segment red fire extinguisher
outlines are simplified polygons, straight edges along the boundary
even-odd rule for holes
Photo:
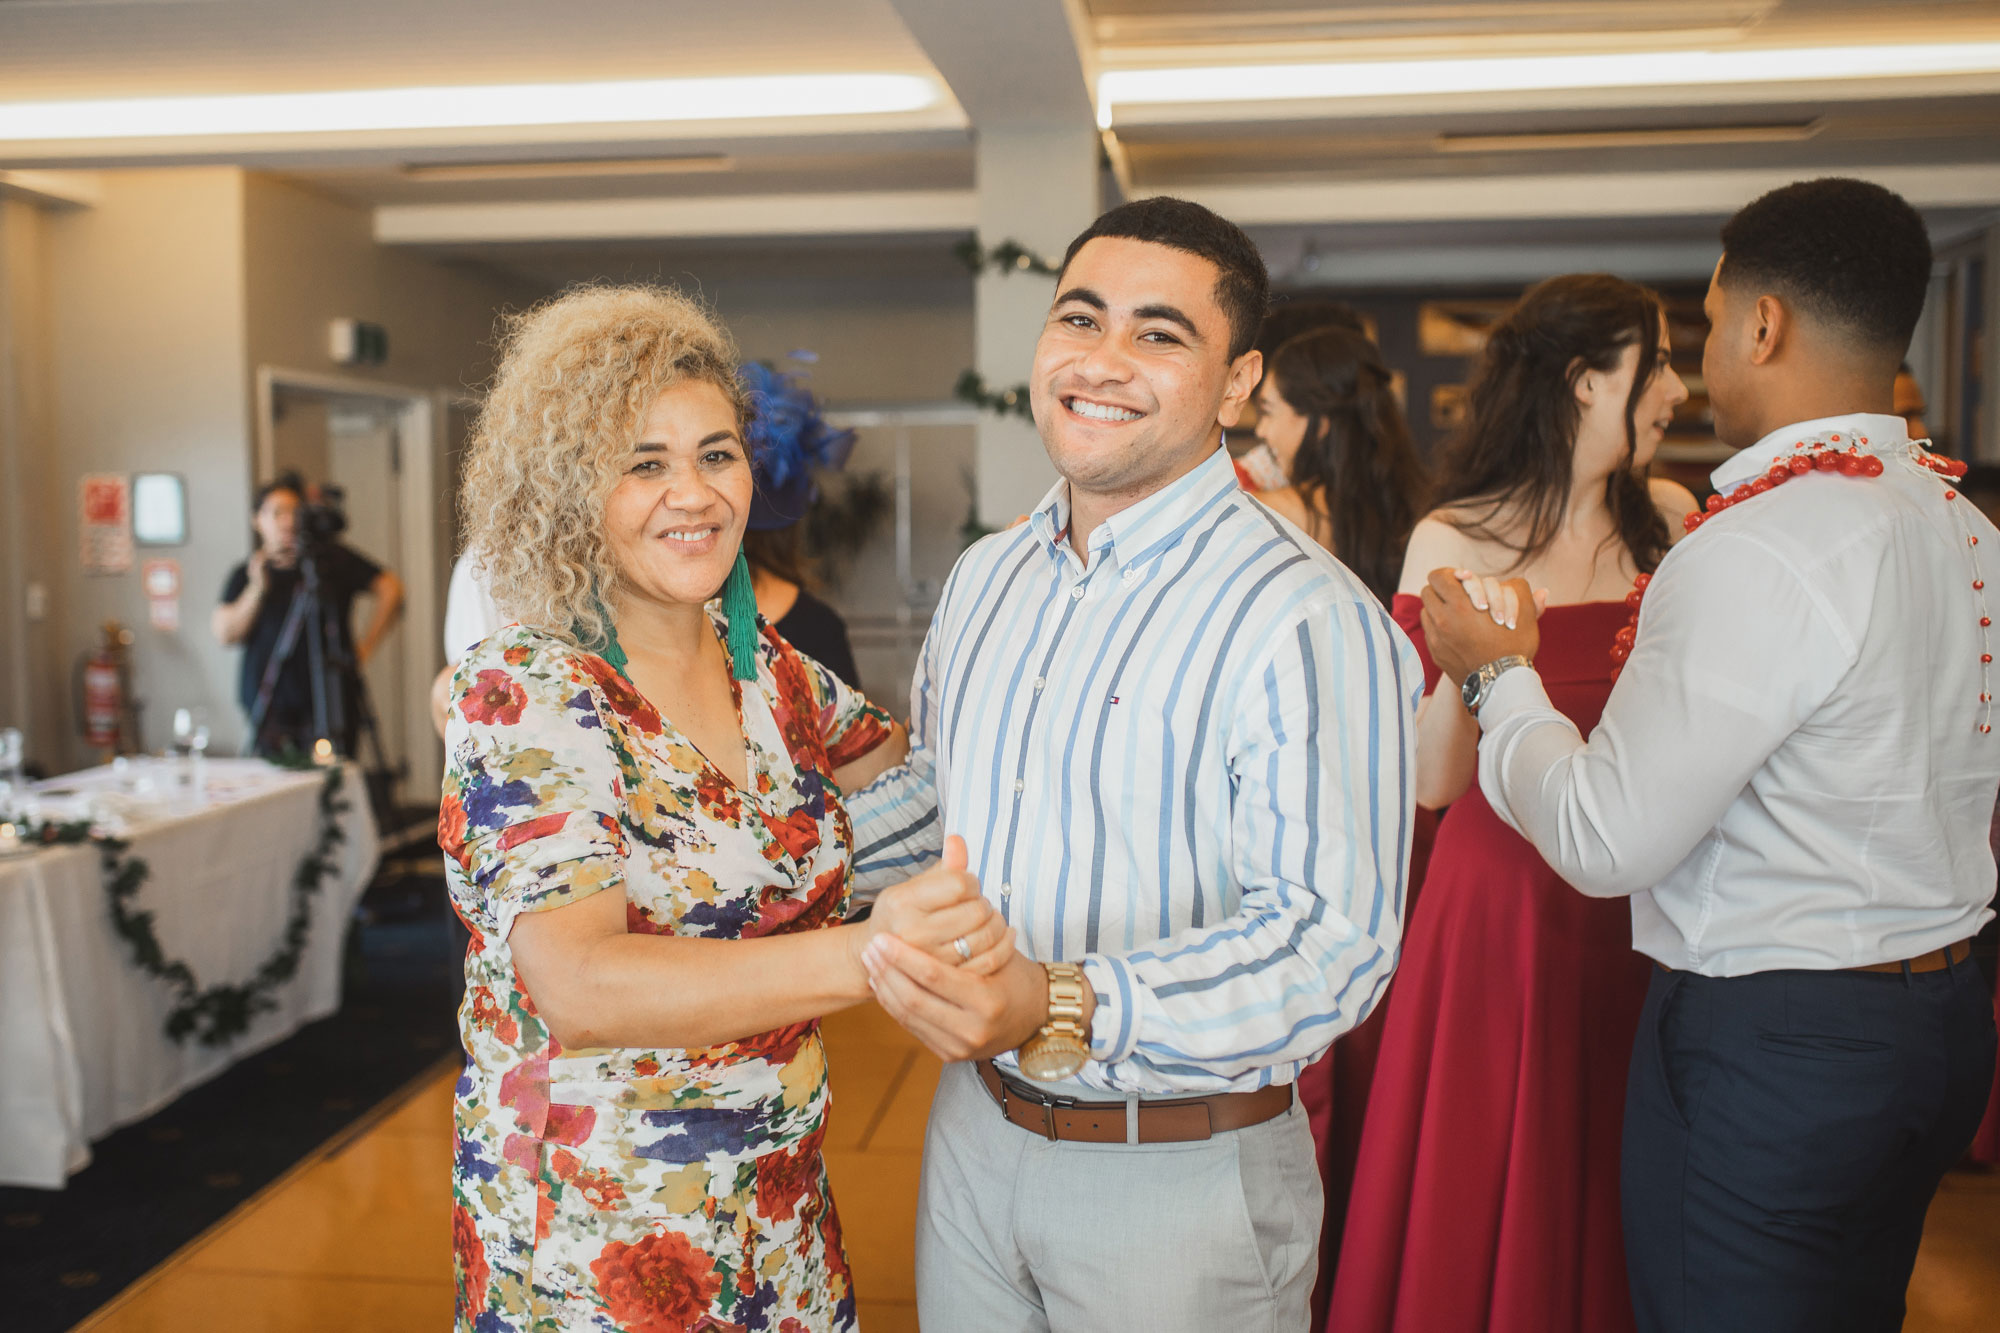
[[[136,749],[136,710],[131,699],[129,662],[126,651],[133,640],[132,633],[113,620],[103,625],[103,642],[80,662],[80,718],[85,741],[111,755]]]

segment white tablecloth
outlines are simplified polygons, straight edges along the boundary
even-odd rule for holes
[[[354,903],[374,872],[379,844],[358,771],[350,764],[343,775],[345,840],[337,854],[339,869],[314,896],[311,932],[297,975],[272,995],[278,1007],[255,1016],[248,1031],[223,1046],[207,1046],[195,1034],[179,1045],[164,1034],[175,992],[139,970],[113,928],[98,847],[87,843],[0,860],[0,1184],[59,1188],[90,1160],[89,1142],[164,1107],[181,1093],[339,1007],[343,946]],[[321,772],[293,773],[257,760],[208,760],[207,801],[179,797],[179,809],[132,821],[124,835],[151,872],[131,906],[154,914],[154,929],[168,958],[187,961],[201,986],[245,983],[276,948],[291,909],[293,877],[318,836]],[[87,792],[131,785],[132,775],[93,770],[42,784],[44,788]],[[166,786],[164,764],[150,769]]]

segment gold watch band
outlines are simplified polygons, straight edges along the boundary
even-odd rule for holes
[[[1039,1037],[1066,1036],[1088,1044],[1088,1034],[1083,1025],[1086,982],[1080,967],[1072,962],[1043,963],[1048,979],[1049,995],[1047,1020],[1037,1032]]]

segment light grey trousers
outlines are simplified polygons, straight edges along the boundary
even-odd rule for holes
[[[1324,1202],[1307,1117],[1299,1104],[1270,1121],[1198,1142],[1136,1145],[1052,1142],[1006,1121],[969,1063],[946,1066],[933,1103],[924,1150],[916,1236],[916,1281],[920,1327],[927,1333],[1303,1333],[1315,1275]]]

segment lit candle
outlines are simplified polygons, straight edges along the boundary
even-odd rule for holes
[[[314,763],[321,766],[331,765],[335,759],[333,747],[331,741],[326,738],[320,738],[314,742]]]

